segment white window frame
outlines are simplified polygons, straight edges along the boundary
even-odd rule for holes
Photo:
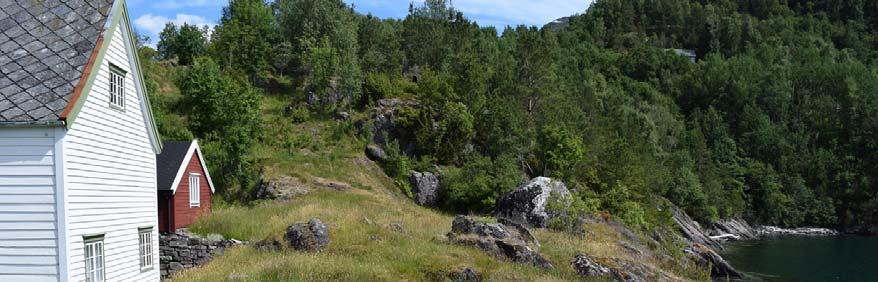
[[[110,63],[109,81],[108,85],[109,97],[109,101],[110,107],[120,110],[124,110],[126,105],[125,85],[127,73],[120,68]]]
[[[152,270],[154,267],[154,261],[153,234],[153,230],[152,226],[147,228],[142,228],[138,229],[139,240],[140,258],[140,268],[142,272],[145,271]]]
[[[200,177],[201,175],[197,173],[189,173],[189,197],[190,207],[200,207]]]
[[[85,276],[86,282],[103,282],[106,280],[105,273],[105,254],[104,235],[97,235],[99,236],[84,237],[84,250]]]

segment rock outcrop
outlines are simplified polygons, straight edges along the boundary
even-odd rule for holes
[[[550,219],[557,215],[546,208],[550,202],[556,200],[569,203],[570,193],[566,186],[563,182],[549,178],[543,177],[537,177],[517,188],[505,194],[498,199],[496,206],[496,214],[498,218],[503,218],[518,223],[540,228],[546,227]]]
[[[289,200],[301,195],[308,194],[311,190],[299,178],[288,176],[280,176],[272,179],[262,180],[257,187],[256,192],[256,199],[262,199]]]
[[[722,220],[713,224],[710,235],[716,237],[723,237],[730,238],[726,235],[731,235],[737,240],[751,240],[758,239],[759,235],[752,226],[742,219],[730,219],[726,220]]]
[[[435,206],[438,202],[440,193],[439,176],[430,172],[416,172],[412,171],[409,178],[412,187],[412,191],[414,195],[414,199],[417,204],[424,206]]]
[[[359,130],[361,134],[368,135],[372,137],[372,142],[382,146],[387,144],[388,138],[397,138],[395,132],[397,113],[400,109],[408,107],[415,107],[419,105],[417,101],[413,100],[405,100],[395,98],[391,99],[384,99],[377,101],[378,106],[372,109],[369,119],[358,121],[355,125]],[[400,145],[404,150],[410,145],[404,140],[400,140]]]
[[[578,275],[585,278],[593,278],[604,279],[614,281],[636,282],[659,281],[681,281],[681,278],[669,276],[668,274],[652,266],[640,262],[620,259],[608,258],[603,259],[595,258],[583,254],[579,254],[574,257],[572,266]]]
[[[290,247],[297,250],[315,252],[324,249],[330,242],[328,227],[318,219],[314,218],[307,223],[299,223],[288,227],[285,235],[285,239]]]
[[[691,217],[678,207],[672,206],[672,211],[673,219],[678,226],[682,234],[687,241],[691,243],[704,245],[718,250],[722,250],[722,245],[715,240],[711,239],[709,233],[704,231],[698,222],[694,221]]]
[[[683,250],[699,267],[709,268],[711,272],[711,277],[715,279],[732,280],[739,280],[744,278],[743,274],[735,269],[718,254],[710,248],[701,244],[693,244]]]
[[[602,277],[614,279],[618,276],[613,270],[605,266],[599,264],[595,262],[593,258],[583,254],[579,254],[575,256],[572,265],[577,274],[583,277]]]
[[[472,218],[460,215],[454,218],[452,225],[452,230],[447,235],[448,240],[455,244],[476,247],[494,256],[508,259],[519,263],[533,265],[539,267],[551,269],[553,265],[535,250],[539,245],[527,229],[522,226],[516,226],[513,222],[499,223],[484,223],[478,222]]]
[[[480,273],[476,269],[465,267],[453,272],[450,275],[451,280],[455,282],[477,282],[482,281]]]

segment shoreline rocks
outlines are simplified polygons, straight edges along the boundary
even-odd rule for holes
[[[772,226],[763,226],[756,229],[756,233],[762,236],[836,236],[842,234],[839,232],[831,229],[823,228],[819,228],[805,227],[789,229]]]
[[[684,249],[684,251],[699,267],[709,268],[711,277],[715,279],[732,280],[739,280],[744,278],[744,275],[733,267],[726,261],[714,250],[704,245],[695,243]]]
[[[673,219],[678,226],[685,240],[691,243],[704,245],[717,250],[722,250],[723,246],[718,242],[710,237],[708,233],[703,230],[699,223],[692,219],[689,215],[679,208],[675,206],[671,206]]]
[[[540,228],[546,227],[550,219],[556,216],[553,212],[547,209],[550,202],[555,200],[566,201],[569,205],[569,198],[571,195],[565,184],[560,181],[545,177],[538,177],[531,180],[519,187],[505,194],[498,199],[496,206],[496,217],[506,219],[510,221],[535,227]],[[554,197],[561,197],[559,200]]]

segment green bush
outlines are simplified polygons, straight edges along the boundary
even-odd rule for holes
[[[565,128],[556,126],[546,126],[541,130],[537,139],[538,145],[538,153],[543,165],[543,174],[549,176],[553,176],[564,179],[571,176],[573,169],[576,165],[584,156],[584,149],[581,139]]]
[[[514,157],[506,155],[493,160],[487,157],[477,156],[467,162],[460,168],[450,168],[443,174],[442,183],[445,193],[444,198],[446,206],[455,211],[482,212],[488,212],[494,209],[498,197],[503,193],[516,187],[522,183],[524,178]]]

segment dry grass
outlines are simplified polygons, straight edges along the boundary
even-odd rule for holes
[[[372,189],[355,189],[342,192],[316,188],[312,193],[285,203],[268,202],[252,207],[222,207],[194,226],[193,231],[204,233],[218,233],[228,237],[251,241],[280,238],[288,225],[317,217],[329,225],[332,242],[324,252],[317,254],[293,252],[265,252],[246,247],[236,248],[204,267],[185,272],[175,279],[179,281],[414,281],[446,279],[448,273],[466,266],[478,269],[491,281],[566,281],[578,279],[569,263],[576,253],[585,253],[600,257],[641,260],[630,255],[619,244],[621,236],[609,226],[601,224],[588,225],[585,239],[569,234],[543,230],[536,231],[535,235],[542,244],[541,252],[557,267],[553,270],[545,270],[496,259],[473,248],[451,245],[445,241],[443,235],[449,231],[453,216],[418,206],[398,193],[366,183],[390,183],[383,174],[363,173],[351,173],[354,187],[368,186]],[[366,163],[359,171],[368,172],[378,168],[372,163]],[[404,231],[400,232],[390,227],[394,223],[402,226]]]

